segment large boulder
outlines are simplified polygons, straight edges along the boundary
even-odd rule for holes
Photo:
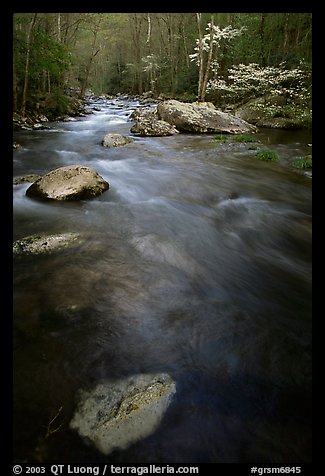
[[[35,198],[66,201],[67,200],[79,200],[92,198],[101,194],[109,188],[109,184],[92,168],[81,165],[74,165],[57,168],[51,171],[34,182],[26,191],[26,195],[30,197]]]
[[[107,133],[101,143],[104,147],[120,147],[132,142],[133,140],[132,138],[124,136],[120,134],[114,133]]]
[[[170,100],[159,104],[157,108],[158,117],[163,120],[176,127],[179,131],[199,133],[238,133],[255,132],[255,127],[247,122],[228,113],[214,109],[210,107],[202,106],[197,104],[185,103],[174,100]]]
[[[99,384],[91,392],[81,392],[81,397],[78,409],[70,423],[70,428],[77,430],[80,435],[92,443],[98,450],[107,455],[115,449],[124,449],[138,440],[147,437],[157,428],[176,390],[176,385],[169,375],[163,374],[144,374],[134,375],[111,383]]]

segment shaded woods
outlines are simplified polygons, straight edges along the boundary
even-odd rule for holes
[[[300,67],[305,71],[311,69],[311,13],[115,13],[23,13],[14,15],[13,34],[14,41],[13,64],[13,110],[23,115],[28,111],[38,111],[54,117],[65,113],[69,102],[69,94],[72,90],[82,97],[89,88],[95,94],[110,94],[125,93],[134,95],[148,93],[155,97],[159,95],[186,100],[211,100],[218,106],[223,106],[224,94],[218,86],[210,87],[230,80],[229,69],[241,65],[255,64],[261,68],[270,67],[285,67],[287,71]],[[196,54],[199,61],[193,60]]]

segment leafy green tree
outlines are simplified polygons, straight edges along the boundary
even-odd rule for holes
[[[36,14],[20,14],[14,16],[14,52],[13,56],[14,70],[14,111],[19,110],[24,115],[27,109],[35,109],[41,98],[50,95],[57,98],[63,95],[64,81],[64,72],[69,68],[71,61],[70,53],[63,44],[57,41],[57,31],[53,31],[53,16],[50,14]]]
[[[66,106],[68,89],[78,89],[81,97],[89,88],[98,94],[124,92],[137,95],[150,90],[156,95],[160,94],[204,100],[207,90],[215,102],[230,97],[230,91],[212,86],[223,80],[227,86],[234,86],[231,76],[239,65],[255,64],[262,68],[273,67],[278,68],[283,61],[289,71],[299,68],[301,62],[311,69],[311,14],[307,13],[61,13],[20,13],[13,16],[13,103],[14,111],[35,109],[36,104],[50,104],[54,114],[56,103],[62,114]],[[238,88],[237,93],[243,96]]]

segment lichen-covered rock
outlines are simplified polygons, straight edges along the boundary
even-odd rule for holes
[[[153,119],[144,119],[136,122],[132,127],[130,131],[141,136],[168,136],[176,134],[179,132],[175,126],[171,125],[165,121],[152,118]]]
[[[50,235],[46,234],[41,234],[28,236],[14,242],[13,247],[13,254],[17,256],[20,255],[35,255],[48,254],[53,252],[60,251],[66,248],[80,244],[82,240],[79,234],[70,232],[68,233],[54,234]]]
[[[174,126],[180,131],[196,133],[215,133],[222,132],[235,134],[240,133],[253,132],[257,129],[252,125],[245,121],[228,113],[214,109],[210,107],[202,106],[197,104],[185,103],[174,100],[170,100],[159,104],[157,108],[158,117],[163,120]]]
[[[216,109],[215,105],[211,102],[204,101],[204,102],[195,101],[190,104],[201,106],[199,107],[205,107],[216,110]]]
[[[13,182],[14,185],[16,185],[24,183],[32,183],[41,178],[41,176],[36,174],[31,174],[27,175],[14,177]]]
[[[26,195],[30,197],[43,199],[56,200],[79,200],[92,198],[101,194],[109,188],[109,184],[92,168],[80,165],[73,165],[58,168],[41,177],[32,184],[26,191]]]
[[[133,120],[137,121],[151,119],[158,119],[157,112],[157,106],[151,106],[149,107],[143,107],[135,109],[129,116],[129,120]]]
[[[123,146],[132,142],[133,140],[132,138],[124,136],[120,134],[114,133],[107,133],[101,143],[104,147],[118,147]]]
[[[267,96],[253,99],[236,109],[234,114],[238,117],[258,127],[263,127],[279,129],[298,129],[311,127],[311,123],[312,119],[310,110],[302,109],[301,106],[292,104],[291,107],[286,106],[285,99],[281,96]]]
[[[134,375],[111,383],[99,384],[91,392],[81,392],[81,398],[78,409],[70,423],[70,427],[75,430],[83,437],[88,439],[98,450],[107,455],[115,449],[124,449],[138,440],[147,437],[157,428],[176,390],[176,385],[169,375],[163,374],[146,374]]]

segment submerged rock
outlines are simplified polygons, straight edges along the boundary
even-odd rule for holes
[[[159,119],[161,119],[176,127],[179,131],[199,133],[215,133],[219,132],[234,133],[239,133],[252,132],[256,130],[255,126],[250,124],[244,120],[225,112],[208,107],[199,105],[194,103],[184,103],[174,100],[170,100],[159,104],[157,110]]]
[[[58,200],[79,200],[92,198],[101,194],[109,188],[109,184],[92,168],[80,165],[72,165],[58,168],[41,177],[32,184],[26,191],[26,195],[34,198]]]
[[[81,392],[81,400],[74,416],[70,423],[70,427],[75,430],[83,437],[87,438],[98,450],[107,455],[115,449],[124,449],[140,439],[147,437],[157,428],[176,390],[176,385],[169,375],[163,373],[159,374],[141,374],[128,377],[114,382],[98,385],[91,392]]]
[[[33,235],[25,237],[20,240],[16,240],[13,245],[13,251],[14,255],[24,255],[33,254],[31,255],[47,254],[61,250],[81,243],[81,238],[79,234],[70,232],[71,233],[51,234],[53,235],[43,234]]]
[[[123,146],[129,143],[133,142],[133,139],[129,137],[124,136],[120,134],[114,133],[107,133],[101,143],[104,147],[118,147]]]

